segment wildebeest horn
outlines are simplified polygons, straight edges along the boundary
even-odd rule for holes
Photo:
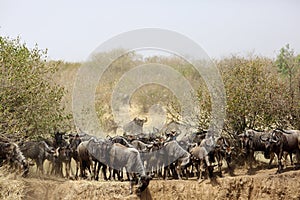
[[[227,148],[229,145],[225,139],[226,138],[222,138],[224,143]]]
[[[271,142],[276,143],[279,141],[272,138],[271,141]]]
[[[144,122],[145,124],[148,120],[147,117],[145,117]]]
[[[244,137],[245,135],[246,134],[242,133],[237,136],[239,137]]]
[[[264,142],[268,140],[268,138],[263,138],[261,134],[260,139],[260,140]]]

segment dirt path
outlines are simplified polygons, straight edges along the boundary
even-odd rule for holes
[[[196,179],[184,180],[152,180],[147,190],[142,193],[141,198],[135,195],[129,195],[129,182],[120,182],[90,181],[84,180],[76,181],[54,178],[43,178],[45,179],[34,178],[16,179],[10,178],[5,181],[6,185],[9,181],[13,184],[18,184],[24,189],[17,191],[13,190],[7,193],[10,195],[0,197],[2,199],[6,198],[13,199],[17,198],[11,198],[14,191],[19,192],[23,199],[48,199],[52,200],[61,199],[70,199],[74,200],[91,199],[273,199],[271,200],[280,199],[300,199],[300,171],[289,170],[281,174],[275,176],[276,169],[257,171],[255,175],[245,175],[245,170],[236,170],[235,176],[231,177],[226,174],[224,178],[217,178],[213,180],[208,180],[198,183]],[[4,188],[1,175],[0,177],[0,189]]]

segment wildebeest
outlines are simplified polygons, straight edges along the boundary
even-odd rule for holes
[[[131,147],[131,148],[133,147],[128,141],[125,137],[121,136],[116,136],[114,137],[110,137],[109,140],[114,143],[118,143],[123,145],[127,147]]]
[[[222,136],[216,140],[216,144],[215,148],[213,152],[218,164],[218,171],[220,175],[221,176],[222,176],[222,172],[221,167],[222,167],[223,159],[225,160],[228,168],[229,169],[231,168],[230,165],[232,157],[232,151],[234,148],[235,147],[231,147],[228,141]]]
[[[50,160],[54,153],[54,149],[50,147],[43,141],[29,141],[27,142],[23,142],[19,144],[20,148],[20,149],[26,158],[30,158],[30,159],[34,160],[37,166],[37,172],[41,172],[44,173],[44,171],[43,164],[46,159]]]
[[[133,140],[132,142],[131,140],[131,145],[135,148],[141,152],[150,152],[148,151],[152,148],[153,144],[147,144],[141,141],[137,140]]]
[[[87,145],[89,141],[84,141],[79,144],[76,151],[77,151],[79,160],[80,168],[80,176],[84,178],[86,177],[86,175],[85,170],[87,169],[92,177],[92,173],[91,168],[93,165],[92,157],[87,148]],[[77,175],[77,172],[76,173]]]
[[[53,173],[54,172],[55,174],[60,176],[63,177],[63,164],[65,164],[65,169],[66,177],[68,178],[70,177],[71,163],[71,158],[72,160],[71,153],[71,148],[68,146],[64,146],[62,147],[58,147],[55,151],[53,158],[53,167],[51,172]]]
[[[78,172],[80,164],[79,157],[78,153],[77,148],[82,141],[82,140],[79,135],[79,134],[74,135],[70,134],[69,137],[69,147],[71,151],[69,152],[71,153],[70,157],[73,158],[76,164],[76,168],[75,177],[77,180],[78,176]]]
[[[147,121],[147,118],[143,119],[137,117],[135,118],[130,122],[128,124],[124,125],[123,129],[124,131],[124,135],[135,135],[143,133],[143,127],[144,123],[148,122]]]
[[[199,174],[199,178],[198,181],[200,182],[202,178],[203,173],[208,174],[210,178],[211,177],[212,177],[213,170],[212,161],[213,157],[212,159],[213,154],[209,155],[209,153],[207,150],[204,146],[197,146],[193,148],[192,148],[190,152],[194,159],[195,159],[200,163],[197,163],[196,167]]]
[[[62,132],[57,131],[54,136],[54,140],[53,145],[54,148],[63,147],[67,146],[68,144],[67,142],[64,138],[65,134],[66,133]]]
[[[242,151],[244,152],[249,161],[249,165],[251,170],[254,159],[254,152],[256,151],[260,151],[264,153],[264,157],[267,159],[270,159],[269,166],[270,166],[274,158],[274,154],[270,154],[269,150],[268,152],[267,150],[264,141],[261,140],[261,137],[269,137],[267,136],[271,133],[267,132],[261,132],[250,129],[248,130],[247,130],[243,133],[239,135],[241,147]]]
[[[116,169],[122,169],[124,166],[129,174],[130,184],[130,193],[132,193],[132,188],[134,183],[138,183],[138,192],[145,190],[149,183],[151,177],[147,176],[139,153],[135,148],[129,148],[125,146],[118,143],[113,143],[109,141],[91,139],[87,145],[88,151],[97,159],[101,162],[108,164],[111,168]]]
[[[271,152],[273,152],[277,155],[278,159],[278,169],[277,173],[281,173],[283,168],[282,163],[282,158],[284,151],[289,153],[291,157],[292,153],[296,153],[297,164],[299,165],[300,159],[300,131],[298,130],[281,130],[275,129],[269,136],[265,138],[261,137],[262,141],[266,142],[265,143],[266,148]]]
[[[182,171],[190,161],[190,153],[185,150],[180,146],[176,140],[171,140],[173,141],[167,142],[165,143],[162,149],[158,150],[163,152],[163,162],[165,167],[164,174],[164,178],[166,178],[168,168],[173,167],[171,166],[174,162],[175,164],[175,168],[178,178],[181,179]]]
[[[147,172],[153,174],[151,175],[155,175],[156,174],[158,178],[161,177],[162,177],[162,170],[164,162],[164,152],[159,150],[163,147],[163,142],[158,140],[158,141],[153,142],[152,147],[149,151],[147,157],[147,163],[146,168]]]
[[[104,180],[107,180],[106,171],[106,165],[100,162],[96,159],[90,153],[89,157],[85,152],[85,147],[81,147],[80,154],[79,153],[79,149],[77,149],[79,145],[83,142],[85,142],[83,145],[87,145],[85,143],[91,139],[97,139],[93,136],[85,133],[82,133],[78,134],[69,134],[69,147],[71,150],[71,157],[75,160],[76,164],[76,170],[75,177],[77,180],[78,176],[78,171],[81,165],[84,169],[81,169],[81,175],[86,175],[84,173],[85,169],[90,169],[92,164],[90,163],[94,160],[93,174],[94,172],[94,179],[97,180],[99,179],[99,172],[102,167],[103,177],[104,175]],[[83,156],[82,158],[79,156]]]
[[[0,142],[0,165],[1,165],[3,161],[4,161],[11,165],[11,167],[17,166],[19,168],[23,171],[22,176],[24,176],[24,177],[28,174],[29,170],[29,166],[24,156],[20,150],[19,146],[15,143],[7,142]]]

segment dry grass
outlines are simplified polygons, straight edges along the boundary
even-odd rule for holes
[[[25,184],[21,179],[18,173],[12,173],[8,172],[10,171],[7,166],[4,166],[0,168],[0,199],[3,200],[16,200],[24,198]]]

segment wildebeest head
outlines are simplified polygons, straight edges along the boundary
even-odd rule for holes
[[[151,179],[152,181],[152,177],[147,175],[141,175],[138,179],[138,193],[140,193],[144,191],[146,189],[150,182]]]
[[[142,118],[135,117],[133,121],[138,125],[142,127],[144,124],[145,123],[147,122],[147,117],[144,118],[146,119],[140,119]]]
[[[254,131],[252,130],[247,130],[241,134],[238,135],[240,143],[241,149],[243,153],[246,153],[248,148],[249,148],[250,143],[252,140],[254,136]]]
[[[77,133],[75,136],[71,135],[70,137],[69,135],[69,141],[70,145],[69,145],[71,150],[74,152],[77,148],[78,146],[82,141],[79,135]]]
[[[55,151],[54,156],[55,158],[60,160],[61,161],[67,161],[71,159],[71,151],[70,147],[58,147]]]
[[[57,131],[54,136],[54,141],[55,139],[54,145],[56,148],[59,147],[66,146],[67,143],[64,137],[65,136],[65,132],[61,132]]]
[[[232,146],[230,146],[229,142],[223,137],[221,137],[217,139],[216,144],[216,149],[221,151],[222,152],[223,152],[224,157],[227,162],[230,163],[231,163],[232,155],[232,150],[235,148]]]
[[[281,136],[282,133],[276,130],[273,131],[273,132],[267,135],[263,136],[260,137],[260,140],[265,143],[266,152],[268,152],[273,151],[274,147],[279,144]]]

